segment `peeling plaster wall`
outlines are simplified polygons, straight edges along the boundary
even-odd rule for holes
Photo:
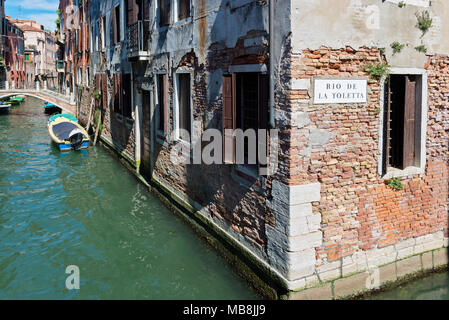
[[[445,19],[449,14],[449,8],[444,0],[432,0],[430,8],[425,1],[406,1],[407,5],[401,9],[395,1],[369,0],[292,0],[292,26],[293,34],[292,45],[294,53],[298,53],[306,49],[316,49],[324,46],[337,49],[349,46],[353,48],[372,47],[385,48],[387,60],[393,67],[423,67],[426,58],[425,54],[417,52],[414,48],[422,44],[427,47],[427,54],[449,54],[449,42],[443,41],[449,37],[449,20]],[[416,12],[420,12],[429,10],[433,23],[431,29],[421,38],[422,32],[415,27],[417,23]],[[393,55],[391,44],[396,41],[409,45],[399,54]]]

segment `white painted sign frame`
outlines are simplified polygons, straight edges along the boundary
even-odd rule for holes
[[[313,104],[367,104],[367,79],[352,79],[348,78],[344,79],[340,78],[316,78],[314,81],[314,85]]]

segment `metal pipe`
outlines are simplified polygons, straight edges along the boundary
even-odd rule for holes
[[[270,116],[269,120],[271,129],[275,127],[275,118],[274,111],[275,113],[274,96],[275,89],[274,82],[274,25],[275,3],[276,0],[270,0],[269,3],[269,79],[270,77],[269,86],[269,102]]]

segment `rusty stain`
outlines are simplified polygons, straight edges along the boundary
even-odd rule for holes
[[[200,55],[204,58],[204,54],[206,42],[206,33],[207,21],[207,17],[205,14],[205,0],[199,0],[198,5],[198,14],[199,18],[198,22],[199,34],[199,43]]]

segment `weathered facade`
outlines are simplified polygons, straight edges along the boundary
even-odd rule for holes
[[[291,298],[338,298],[376,287],[405,275],[447,264],[448,215],[449,45],[442,40],[449,31],[448,6],[444,1],[409,0],[404,6],[397,1],[363,0],[277,1],[270,16],[270,1],[257,0],[129,1],[83,1],[84,45],[91,59],[84,59],[82,71],[89,89],[81,92],[80,117],[88,120],[92,96],[101,115],[103,141],[115,149],[155,188],[189,212],[189,216],[232,248],[232,255],[240,256],[254,286],[271,297],[286,294]],[[268,129],[278,129],[277,170],[273,175],[262,176],[257,165],[225,164],[179,164],[170,157],[174,144],[193,150],[201,143],[198,137],[208,129]],[[350,83],[348,90],[338,91],[342,83]],[[179,134],[181,128],[190,133],[189,139]],[[357,84],[364,88],[356,93],[350,92]],[[325,79],[325,88],[318,87]]]
[[[33,57],[32,61],[27,61],[25,58],[26,70],[26,81],[29,86],[35,88],[35,82],[39,82],[41,88],[48,87],[53,88],[57,87],[56,61],[56,48],[55,37],[51,32],[44,29],[44,26],[39,24],[32,20],[14,19],[14,23],[22,29],[24,33],[25,48]],[[34,77],[31,78],[32,73],[29,69],[29,65],[34,65]]]
[[[5,63],[6,67],[7,79],[11,84],[12,88],[23,88],[25,80],[24,50],[24,33],[22,29],[16,25],[14,23],[10,18],[11,17],[6,17],[6,33],[5,56]]]

